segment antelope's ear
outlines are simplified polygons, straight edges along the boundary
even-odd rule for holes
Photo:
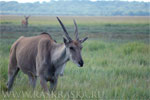
[[[86,37],[80,40],[81,43],[85,42],[88,38],[89,37]]]

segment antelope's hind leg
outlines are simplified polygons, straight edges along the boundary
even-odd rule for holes
[[[36,76],[28,75],[30,85],[32,86],[34,92],[35,86],[36,88],[36,83],[37,77]]]
[[[42,89],[43,87],[44,92],[48,93],[49,92],[47,84],[47,82],[43,76],[40,76],[40,82]]]
[[[14,81],[14,80],[20,69],[16,67],[13,67],[9,66],[8,74],[8,78],[7,87],[8,91],[10,91],[13,85]]]

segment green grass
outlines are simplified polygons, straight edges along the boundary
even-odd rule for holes
[[[28,82],[28,77],[20,71],[16,78],[12,92],[8,93],[6,91],[6,87],[9,57],[9,50],[13,42],[21,35],[28,36],[38,35],[45,30],[51,34],[53,38],[60,42],[62,41],[61,28],[57,25],[60,25],[54,21],[52,25],[48,26],[49,23],[43,25],[42,20],[53,20],[55,19],[42,19],[46,17],[37,17],[30,22],[41,23],[40,25],[33,24],[27,29],[22,28],[17,21],[14,16],[9,16],[5,21],[5,22],[1,23],[1,28],[3,28],[3,31],[1,31],[0,44],[0,89],[1,87],[0,96],[1,99],[24,99],[24,100],[41,98],[44,99],[52,99],[56,100],[62,99],[66,100],[67,99],[104,99],[135,99],[139,100],[143,99],[146,100],[150,99],[150,61],[149,63],[150,56],[149,33],[148,23],[146,18],[136,17],[126,17],[132,21],[130,26],[130,21],[126,22],[127,20],[122,17],[116,18],[117,22],[112,21],[108,21],[105,19],[113,19],[113,17],[103,18],[104,17],[88,18],[96,21],[90,24],[84,20],[81,20],[85,18],[75,17],[79,20],[83,21],[84,24],[79,23],[80,36],[83,37],[88,34],[89,39],[83,45],[83,49],[82,54],[85,64],[83,68],[80,68],[71,62],[68,62],[64,73],[64,76],[59,78],[57,90],[54,93],[50,94],[43,93],[38,79],[37,86],[34,93]],[[66,24],[72,37],[73,36],[72,32],[73,32],[72,25]],[[68,20],[64,18],[63,22],[67,21],[66,23],[72,23],[70,19]],[[103,21],[104,24],[96,24]],[[39,22],[36,20],[41,19]],[[15,22],[11,21],[14,19]]]

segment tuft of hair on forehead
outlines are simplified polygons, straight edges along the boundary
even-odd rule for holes
[[[75,45],[79,45],[79,42],[78,41],[74,41],[73,42]]]

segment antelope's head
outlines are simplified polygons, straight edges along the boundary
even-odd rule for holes
[[[26,21],[28,21],[28,20],[30,16],[24,16]]]
[[[77,25],[75,20],[74,19],[75,30],[75,34],[74,32],[75,36],[75,40],[72,39],[69,35],[65,27],[59,18],[57,17],[58,20],[65,34],[65,37],[63,38],[65,46],[66,46],[66,50],[69,56],[70,61],[71,60],[80,67],[82,67],[84,63],[84,62],[81,55],[82,45],[82,43],[88,39],[88,37],[82,38],[84,39],[79,39],[78,34],[78,30]]]

